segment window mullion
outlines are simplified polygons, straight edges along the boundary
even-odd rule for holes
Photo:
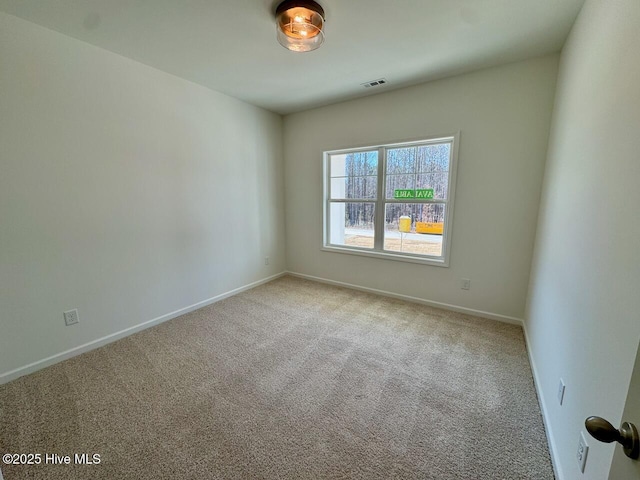
[[[386,150],[383,146],[378,149],[378,167],[377,190],[377,197],[375,207],[374,243],[374,250],[382,251],[384,243],[384,221],[385,217],[384,208],[385,189],[386,155]]]

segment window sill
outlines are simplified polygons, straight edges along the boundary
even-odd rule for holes
[[[436,257],[428,258],[403,254],[398,254],[390,252],[375,251],[351,248],[346,248],[330,245],[326,245],[321,248],[321,251],[370,257],[396,261],[428,265],[447,268],[449,265],[445,259]]]

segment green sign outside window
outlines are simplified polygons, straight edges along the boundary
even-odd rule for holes
[[[394,199],[434,199],[434,189],[395,189],[394,192]]]

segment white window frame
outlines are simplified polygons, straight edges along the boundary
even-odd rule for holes
[[[329,252],[348,254],[445,267],[449,266],[450,259],[455,193],[458,159],[458,150],[460,131],[453,134],[428,137],[418,140],[400,141],[382,144],[340,149],[325,151],[323,155],[323,245],[321,250]],[[378,150],[377,197],[373,199],[366,199],[367,203],[375,203],[374,249],[333,244],[330,243],[330,205],[337,200],[331,198],[330,159],[331,155],[361,152]],[[451,142],[447,199],[420,200],[400,199],[386,199],[386,150],[392,148],[407,147],[442,143]],[[445,214],[441,256],[433,256],[384,250],[384,232],[385,210],[383,206],[387,203],[428,203],[445,204]],[[350,199],[339,200],[348,203]]]

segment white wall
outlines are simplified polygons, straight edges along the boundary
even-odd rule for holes
[[[294,272],[444,303],[519,319],[523,317],[556,78],[558,55],[544,57],[286,116],[284,126],[286,200],[287,268]],[[454,133],[459,130],[461,134],[450,267],[446,268],[321,251],[322,241],[322,153],[327,150]],[[464,277],[472,280],[471,291],[460,290],[459,281]]]
[[[587,416],[599,415],[619,425],[640,334],[640,217],[638,210],[640,203],[640,56],[640,2],[636,0],[587,0],[562,53],[556,101],[540,212],[526,321],[530,351],[536,372],[561,479],[606,479],[614,447],[589,439],[590,450],[584,475],[579,472],[575,455],[580,431]],[[566,381],[565,404],[560,408],[556,399],[556,390],[560,376]]]
[[[282,145],[282,117],[117,55],[7,15],[0,13],[0,374],[166,314],[280,272],[285,269]],[[62,311],[78,307],[81,324],[65,328]],[[268,254],[270,266],[263,265]]]

